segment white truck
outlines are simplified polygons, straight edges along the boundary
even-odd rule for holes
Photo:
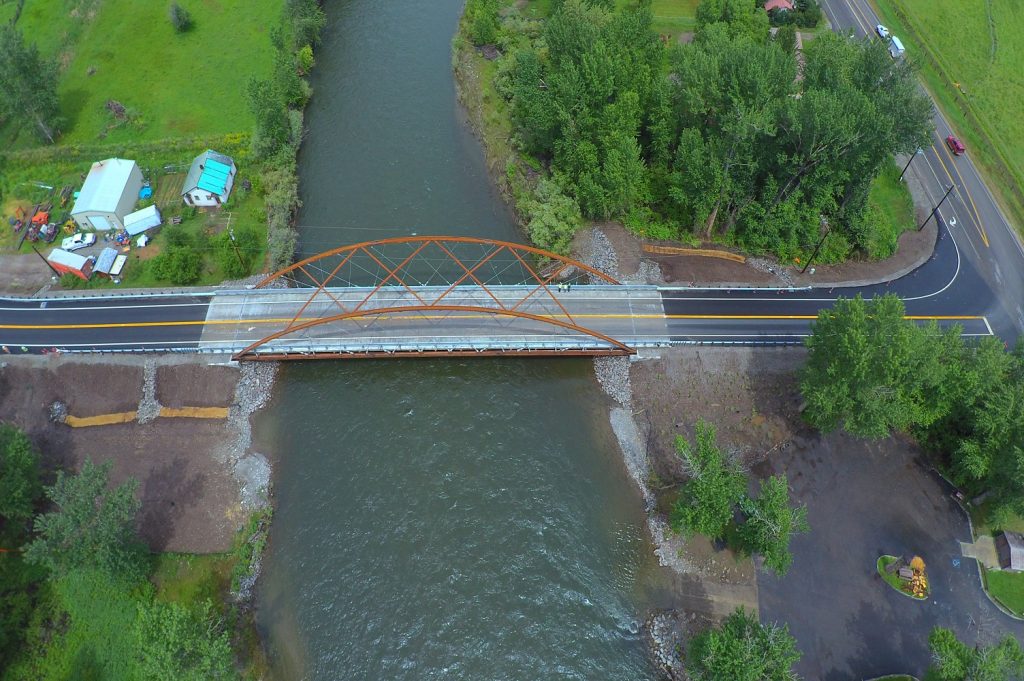
[[[905,52],[905,48],[899,38],[893,35],[889,39],[889,44],[888,48],[890,54],[893,59],[898,59],[904,56]]]

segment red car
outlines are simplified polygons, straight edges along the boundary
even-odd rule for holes
[[[957,156],[961,155],[965,152],[965,148],[962,142],[956,137],[951,135],[946,138],[946,143],[952,153]]]

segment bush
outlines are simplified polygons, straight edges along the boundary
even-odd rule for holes
[[[170,5],[169,12],[169,19],[176,32],[181,33],[187,32],[192,26],[192,19],[190,13],[176,2],[174,2]]]
[[[235,279],[244,277],[250,274],[255,256],[259,251],[259,238],[255,231],[248,229],[242,229],[235,231],[226,231],[219,235],[216,243],[218,261],[226,277]]]
[[[470,22],[470,37],[475,45],[483,45],[494,44],[498,38],[499,28],[498,5],[496,0],[470,0],[465,10]]]
[[[202,268],[202,256],[193,246],[176,246],[170,245],[167,250],[152,260],[150,265],[152,273],[158,278],[176,285],[192,285],[200,279]]]
[[[299,50],[296,56],[298,67],[301,73],[306,74],[311,70],[315,63],[312,48],[308,43]]]

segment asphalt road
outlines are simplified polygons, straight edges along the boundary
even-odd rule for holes
[[[663,322],[652,323],[650,308],[625,323],[616,302],[592,304],[578,323],[625,341],[648,344],[659,342],[798,342],[807,335],[818,310],[830,306],[836,297],[894,292],[905,299],[909,317],[938,320],[940,325],[961,324],[968,335],[996,334],[1011,345],[1024,328],[1024,249],[971,161],[971,151],[955,158],[943,142],[951,128],[941,114],[936,113],[932,145],[915,158],[908,172],[919,178],[932,205],[937,204],[951,185],[955,188],[936,215],[939,236],[933,257],[921,267],[898,280],[865,287],[799,289],[661,289],[663,301]],[[0,300],[0,344],[9,352],[43,352],[51,348],[143,350],[197,348],[205,338],[217,337],[203,320],[224,324],[216,311],[225,300],[221,295],[199,294],[193,296],[49,299],[45,300]],[[871,36],[878,21],[866,0],[825,0],[825,13],[836,30],[851,30],[858,36]],[[461,333],[490,334],[491,329],[458,320],[457,328],[422,318],[419,323],[410,320],[374,338],[379,340],[434,337],[448,344]],[[233,330],[233,340],[255,340],[253,332],[264,331],[266,336],[281,328],[265,322],[245,331]],[[336,326],[318,335],[342,342]],[[299,302],[291,313],[278,308],[285,323],[302,307]],[[540,337],[546,330],[530,327],[524,334]]]

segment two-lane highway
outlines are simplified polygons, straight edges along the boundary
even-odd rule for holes
[[[941,111],[936,110],[930,146],[924,150],[923,158],[915,158],[908,172],[920,180],[925,188],[930,205],[937,205],[950,186],[955,187],[942,209],[942,214],[966,261],[971,264],[988,289],[990,298],[986,313],[997,331],[1003,338],[1012,341],[1024,330],[1024,247],[971,159],[974,150],[968,149],[964,156],[954,156],[944,142],[946,137],[955,133]],[[857,36],[873,36],[880,21],[867,0],[825,0],[823,9],[836,31],[852,30]],[[956,283],[965,296],[980,298],[986,295],[969,276],[966,281]],[[909,37],[901,36],[906,44]]]

